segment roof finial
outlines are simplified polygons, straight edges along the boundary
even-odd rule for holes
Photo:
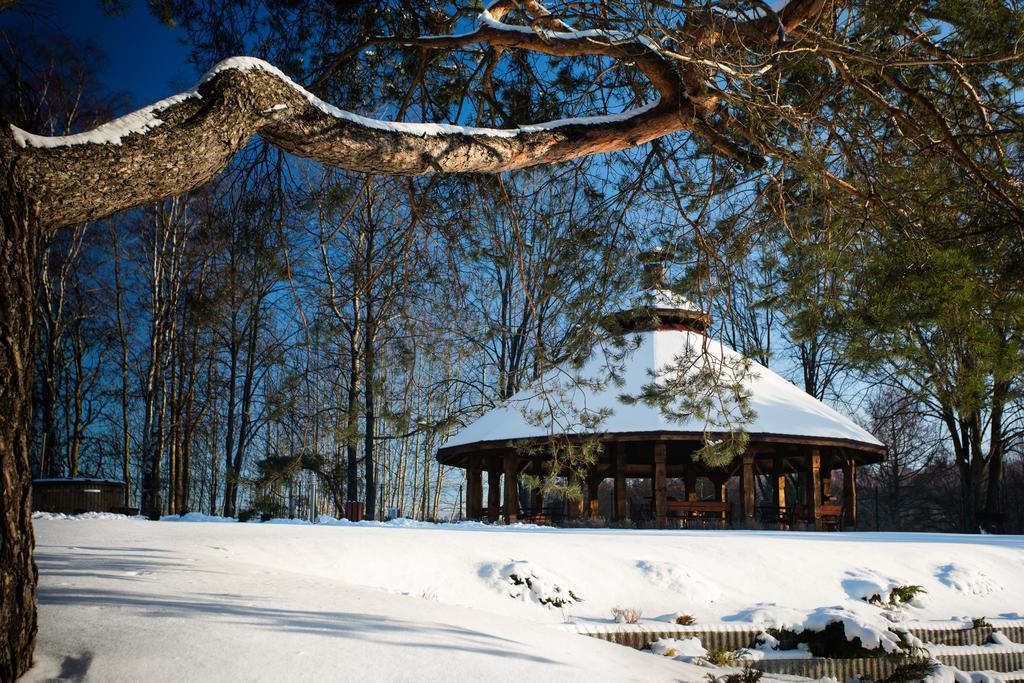
[[[668,282],[668,265],[673,252],[666,249],[653,249],[640,252],[638,258],[643,267],[642,276],[643,293],[633,303],[633,308],[608,315],[606,327],[617,333],[665,330],[688,331],[702,333],[712,324],[711,316],[685,297],[675,292]]]
[[[641,252],[639,255],[639,261],[643,264],[642,283],[642,287],[646,290],[667,289],[667,266],[668,254],[665,250],[659,249],[654,249]]]

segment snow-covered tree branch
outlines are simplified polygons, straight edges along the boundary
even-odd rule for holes
[[[531,27],[502,22],[510,4],[500,1],[482,12],[473,31],[459,35],[404,39],[401,43],[448,50],[473,43],[567,57],[597,55],[637,66],[658,92],[656,100],[618,114],[572,118],[501,129],[434,123],[387,122],[344,111],[319,99],[270,64],[254,58],[228,58],[211,69],[194,89],[171,97],[83,133],[59,137],[41,136],[7,125],[0,132],[0,156],[37,203],[39,224],[50,228],[95,219],[200,186],[217,174],[254,135],[298,156],[352,171],[408,175],[435,173],[493,173],[634,147],[677,131],[690,130],[704,137],[715,150],[746,165],[759,165],[760,158],[730,140],[709,121],[721,97],[706,84],[698,65],[684,65],[663,55],[661,47],[649,38],[608,30],[567,30],[536,3],[527,3],[536,20]],[[748,41],[755,35],[765,42],[778,39],[777,26],[796,26],[822,10],[823,0],[796,0],[785,5],[778,15],[743,20],[719,13],[696,18],[690,31],[695,41]]]

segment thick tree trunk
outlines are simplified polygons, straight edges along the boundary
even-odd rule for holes
[[[132,485],[130,467],[130,437],[129,392],[130,388],[128,372],[129,366],[129,346],[125,322],[123,298],[123,290],[121,284],[121,255],[120,244],[116,228],[111,228],[110,232],[114,251],[114,275],[115,307],[120,356],[119,361],[121,385],[120,402],[122,424],[121,441],[121,455],[122,477],[125,484],[123,504],[125,508],[130,507]]]
[[[366,320],[364,361],[365,365],[364,394],[364,470],[365,492],[365,511],[366,519],[372,520],[376,519],[376,494],[375,455],[374,450],[376,434],[375,375],[375,330],[372,312],[369,303],[366,308]]]
[[[233,514],[227,516],[233,516],[238,510],[237,500],[246,451],[248,447],[252,429],[251,409],[254,396],[254,384],[257,360],[256,356],[261,316],[260,310],[261,298],[254,303],[254,310],[251,316],[246,350],[247,354],[241,404],[241,408],[236,449],[231,471],[234,483],[231,490],[230,506]]]
[[[358,501],[358,444],[357,440],[360,367],[360,349],[357,319],[352,325],[350,352],[350,369],[347,396],[346,431],[346,475],[347,501]],[[358,317],[358,302],[354,302],[354,309]]]
[[[235,321],[237,314],[233,314],[229,345],[229,367],[226,423],[225,450],[225,477],[223,507],[223,514],[226,518],[235,516],[234,502],[235,498],[234,491],[237,486],[237,478],[233,472],[233,460],[235,433],[235,412],[237,376],[239,357],[239,346],[237,328]]]
[[[34,311],[40,229],[35,220],[38,206],[11,175],[0,180],[0,220],[2,224],[0,247],[0,378],[0,479],[0,680],[11,682],[30,667],[37,629],[36,600],[37,569],[33,557],[34,537],[31,520],[31,476],[29,459],[32,400],[33,349],[35,338]]]
[[[992,411],[990,419],[988,466],[987,470],[985,507],[987,531],[1000,531],[999,519],[1002,512],[1001,492],[1004,475],[1004,445],[1003,422],[1004,407],[1009,388],[1006,382],[997,382],[993,389]]]
[[[50,340],[53,332],[49,332],[46,336],[42,353],[40,373],[40,395],[39,393],[42,440],[39,464],[39,477],[59,477],[63,474],[58,454],[59,439],[56,418],[56,392],[54,386],[56,379],[56,353]]]

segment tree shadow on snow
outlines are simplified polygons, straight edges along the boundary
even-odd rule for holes
[[[93,653],[86,651],[76,656],[66,656],[61,663],[58,680],[76,683],[84,680],[93,660]]]
[[[40,585],[39,605],[61,607],[103,606],[138,609],[138,613],[147,617],[182,618],[195,629],[195,618],[247,625],[276,632],[288,632],[384,643],[391,642],[407,647],[466,652],[508,658],[516,658],[546,664],[565,663],[517,650],[513,646],[523,644],[517,641],[450,624],[410,621],[377,615],[352,612],[300,610],[257,606],[230,602],[215,594],[201,594],[200,599],[170,598],[162,595],[130,593],[109,590]],[[444,642],[409,639],[418,635],[448,637]]]
[[[170,570],[206,573],[219,573],[199,568],[198,563],[176,560],[157,554],[166,551],[128,548],[94,548],[75,546],[75,552],[68,552],[68,547],[54,546],[37,546],[36,561],[42,576],[50,578],[98,577],[132,581],[142,580],[149,576]],[[132,551],[131,555],[123,555],[124,551]],[[60,548],[55,551],[48,548]]]

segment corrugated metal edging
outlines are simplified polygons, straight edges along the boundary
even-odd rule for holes
[[[581,625],[575,630],[582,634],[637,649],[647,649],[654,641],[664,638],[684,639],[697,636],[706,649],[717,649],[734,650],[753,647],[757,636],[762,630],[746,627],[738,628],[712,629],[690,628],[668,625],[664,628],[651,628],[647,626],[637,626],[623,625],[615,628],[593,627]]]
[[[981,645],[987,642],[993,631],[992,627],[983,627],[967,629],[927,628],[913,627],[909,629],[910,633],[926,643],[960,646],[965,645]]]
[[[653,642],[661,638],[682,638],[699,637],[705,649],[718,648],[730,650],[753,647],[757,636],[763,629],[751,628],[747,625],[732,625],[686,626],[667,624],[663,627],[652,627],[648,625],[581,625],[570,627],[579,633],[639,649],[645,649]],[[926,628],[913,626],[908,629],[910,633],[926,643],[941,645],[984,645],[994,631],[1001,632],[1013,642],[1024,644],[1024,626],[999,625],[994,627],[982,627],[970,629],[956,628]]]
[[[1016,672],[1024,668],[1024,652],[1000,652],[995,653],[980,653],[944,655],[936,656],[938,661],[965,671],[977,671],[986,670],[1000,672]]]
[[[813,658],[803,659],[771,659],[752,662],[753,667],[771,673],[795,675],[816,678],[830,676],[842,680],[858,677],[876,680],[889,676],[897,666],[907,663],[918,662],[926,660],[904,657],[881,657],[875,658],[841,659]],[[1024,652],[1014,653],[976,653],[956,655],[946,655],[934,657],[937,661],[964,671],[1014,672],[1015,677],[1024,667]]]
[[[832,677],[842,681],[857,677],[873,680],[885,679],[900,665],[908,663],[926,661],[928,660],[905,657],[880,657],[875,658],[839,659],[816,658],[798,659],[771,659],[752,662],[750,666],[769,673],[795,675],[814,679],[826,677]]]
[[[940,628],[911,626],[909,631],[924,642],[945,645],[985,645],[993,632],[1000,632],[1012,641],[1024,644],[1024,626],[1018,625],[997,625],[965,629],[961,628]]]

